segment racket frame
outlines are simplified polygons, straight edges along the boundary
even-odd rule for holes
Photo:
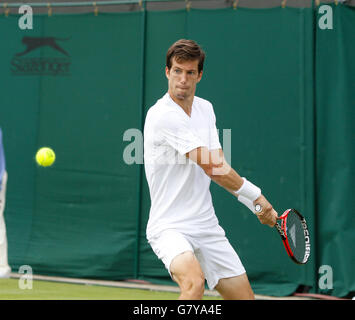
[[[276,221],[275,227],[279,234],[282,240],[287,253],[292,260],[296,263],[299,264],[303,264],[307,263],[308,260],[310,255],[310,242],[309,233],[305,218],[295,209],[291,208],[293,209],[288,209],[277,219],[281,220],[281,225],[277,222]],[[299,218],[301,222],[303,229],[305,240],[305,252],[306,250],[304,257],[302,261],[300,261],[295,258],[293,253],[290,247],[287,235],[286,224],[287,226],[287,217],[288,215],[292,210]]]

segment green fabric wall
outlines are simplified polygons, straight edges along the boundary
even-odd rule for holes
[[[353,143],[354,133],[351,127],[354,103],[354,71],[350,59],[355,50],[353,39],[354,9],[334,5],[334,30],[317,29],[318,14],[310,9],[281,8],[257,9],[182,10],[161,12],[146,11],[115,14],[34,16],[34,30],[18,29],[16,16],[0,17],[0,36],[7,40],[0,53],[0,76],[4,89],[0,106],[0,125],[3,130],[9,176],[5,216],[9,243],[9,261],[14,270],[25,263],[31,265],[35,273],[75,277],[119,280],[137,278],[159,283],[172,283],[162,263],[155,256],[145,238],[145,229],[150,207],[149,193],[142,164],[127,165],[123,159],[123,151],[133,141],[124,141],[123,133],[132,127],[141,130],[146,112],[168,89],[164,72],[166,49],[179,38],[193,38],[202,45],[207,54],[203,79],[198,86],[197,95],[210,100],[214,105],[221,141],[223,145],[223,129],[231,129],[231,165],[242,175],[259,185],[280,214],[288,207],[298,208],[306,217],[311,229],[312,257],[306,266],[295,265],[287,256],[277,233],[259,223],[255,217],[229,194],[215,184],[211,186],[216,213],[230,240],[243,261],[255,292],[260,294],[289,295],[300,285],[310,286],[314,292],[318,292],[318,267],[327,263],[334,269],[334,288],[326,293],[342,296],[354,290],[355,280],[351,272],[351,245],[354,239],[354,221],[351,210],[341,210],[346,202],[351,209],[354,200],[350,197],[354,187]],[[69,56],[47,46],[31,51],[21,59],[35,58],[65,60],[69,65],[68,73],[52,75],[14,75],[12,62],[16,54],[26,48],[20,41],[24,36],[57,37],[56,42]],[[39,168],[34,161],[35,151],[42,146],[51,146],[58,158],[52,168]]]
[[[317,252],[317,264],[330,266],[333,271],[333,290],[329,289],[320,290],[323,293],[343,296],[350,292],[355,292],[355,277],[354,270],[355,252],[354,248],[355,238],[355,199],[353,195],[355,190],[354,180],[355,176],[355,132],[354,128],[355,110],[355,66],[354,62],[355,44],[355,35],[354,31],[355,19],[355,9],[347,7],[333,5],[333,30],[317,28],[316,41],[316,108],[317,117],[316,128],[317,146],[316,150],[317,178],[316,184],[317,202]]]
[[[127,166],[122,160],[122,151],[125,145],[122,136],[127,127],[139,127],[140,120],[134,110],[140,102],[141,80],[137,76],[140,72],[141,42],[141,14],[103,15],[97,18],[93,15],[41,16],[34,19],[36,34],[70,40],[56,42],[70,54],[70,74],[62,76],[15,76],[10,73],[9,64],[15,53],[23,51],[21,41],[23,34],[15,25],[17,19],[13,17],[1,19],[1,23],[13,23],[4,36],[14,44],[2,51],[1,58],[3,71],[2,78],[7,85],[1,111],[1,124],[5,132],[8,162],[9,180],[7,213],[10,263],[15,267],[24,264],[32,265],[34,273],[81,277],[120,278],[131,277],[134,259],[136,216],[131,213],[137,210],[137,183],[139,168],[135,166]],[[57,160],[53,167],[46,169],[37,166],[33,160],[36,149],[44,145],[52,147],[56,153]],[[63,54],[47,46],[28,53],[25,57],[62,58]],[[27,89],[31,99],[26,98]],[[127,27],[131,32],[122,32]],[[21,207],[31,207],[25,211]]]

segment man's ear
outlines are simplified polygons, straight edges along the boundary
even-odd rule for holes
[[[166,65],[165,70],[165,74],[168,79],[169,79],[170,71]]]
[[[201,80],[203,74],[203,70],[201,70],[201,71],[198,78],[197,82],[198,84]]]

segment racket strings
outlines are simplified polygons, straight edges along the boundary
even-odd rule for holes
[[[287,215],[286,226],[286,232],[288,240],[289,246],[294,256],[297,261],[302,262],[304,259],[306,251],[306,244],[303,225],[300,219],[297,214],[292,211]]]

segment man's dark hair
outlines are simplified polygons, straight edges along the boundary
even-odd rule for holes
[[[177,41],[168,49],[166,57],[166,65],[170,71],[172,64],[173,59],[175,56],[176,61],[179,62],[198,60],[198,74],[203,70],[203,66],[205,57],[205,54],[201,47],[194,41],[192,40],[181,39]]]

